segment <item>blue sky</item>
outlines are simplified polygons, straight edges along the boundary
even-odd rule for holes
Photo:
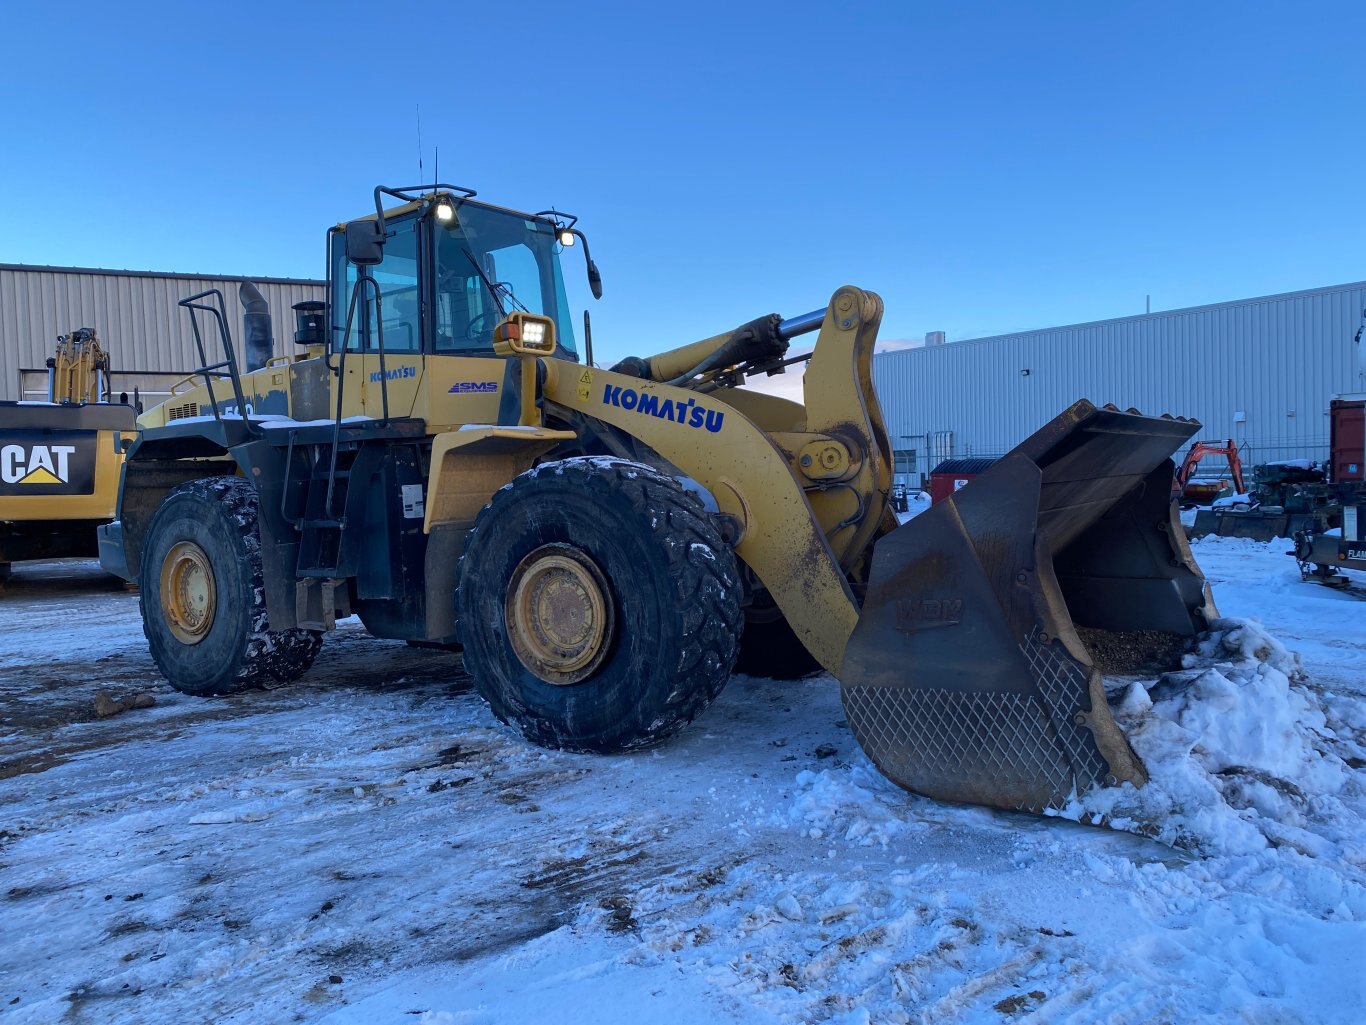
[[[423,3],[10,4],[3,16],[6,56],[0,68],[0,261],[321,277],[324,228],[366,210],[373,185],[418,181],[417,107],[428,179],[439,147],[441,176],[501,204],[535,210],[553,205],[579,214],[605,278],[605,299],[592,305],[598,359],[661,350],[773,311],[791,315],[821,306],[845,282],[877,290],[888,304],[882,337],[905,340],[941,328],[951,339],[1140,313],[1147,293],[1158,310],[1366,278],[1360,214],[1366,189],[1366,5],[1318,3],[732,3],[716,4]],[[571,301],[590,304],[577,254],[570,254]]]

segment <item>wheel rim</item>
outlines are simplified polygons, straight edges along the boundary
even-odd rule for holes
[[[203,640],[212,625],[216,609],[216,588],[208,556],[200,546],[190,541],[182,541],[171,547],[163,561],[160,576],[160,602],[164,619],[174,637],[184,644],[193,645]]]
[[[518,564],[509,582],[505,603],[505,620],[511,645],[522,664],[539,679],[555,685],[571,685],[589,678],[601,664],[610,648],[614,627],[613,604],[604,574],[587,555],[570,545],[552,544],[536,549]]]

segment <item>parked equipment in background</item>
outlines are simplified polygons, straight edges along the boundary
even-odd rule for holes
[[[1331,490],[1324,488],[1325,472],[1319,465],[1306,460],[1288,460],[1254,466],[1252,470],[1253,487],[1244,502],[1218,499],[1210,507],[1198,509],[1190,534],[1193,538],[1211,534],[1265,541],[1292,536],[1295,531],[1311,524],[1316,509],[1332,500]]]
[[[892,486],[891,498],[890,500],[894,512],[901,513],[905,513],[909,511],[909,498],[906,485],[902,483],[897,483]]]
[[[1227,487],[1222,480],[1194,477],[1198,465],[1206,456],[1219,455],[1226,459],[1232,480],[1234,495],[1248,494],[1243,479],[1241,459],[1237,447],[1231,438],[1224,442],[1198,441],[1191,446],[1175,475],[1172,486],[1172,496],[1184,507],[1209,504],[1218,498]]]
[[[1346,588],[1350,582],[1348,577],[1339,571],[1344,568],[1366,572],[1366,518],[1362,515],[1366,510],[1366,505],[1346,505],[1338,508],[1338,526],[1319,530],[1311,527],[1297,531],[1294,537],[1295,547],[1286,554],[1294,556],[1304,580],[1313,580],[1331,587]]]
[[[54,353],[46,362],[48,373],[48,402],[65,404],[106,403],[111,402],[109,358],[102,348],[94,328],[83,328],[58,338]]]
[[[1366,475],[1363,454],[1366,444],[1366,392],[1334,395],[1329,404],[1329,449],[1326,464],[1304,459],[1276,461],[1253,467],[1254,489],[1246,504],[1234,505],[1223,499],[1198,512],[1191,533],[1192,538],[1212,534],[1266,541],[1276,538],[1325,538],[1341,527],[1345,507],[1366,504]],[[1361,347],[1362,330],[1357,330],[1355,338],[1362,375],[1366,378],[1366,348]],[[1302,565],[1317,562],[1309,559],[1310,541],[1296,541]],[[1315,549],[1324,555],[1329,549],[1322,545]]]
[[[96,527],[113,519],[121,458],[114,441],[120,433],[131,434],[135,429],[136,409],[126,401],[112,402],[109,361],[93,328],[83,328],[58,338],[53,356],[47,360],[46,401],[0,402],[0,582],[10,577],[12,563],[25,560],[97,555]]]
[[[1174,452],[1200,429],[1197,422],[1077,402],[966,486],[901,527],[888,505],[894,457],[870,370],[883,302],[857,286],[840,287],[825,307],[792,319],[770,314],[698,342],[601,370],[579,362],[559,264],[562,250],[581,246],[595,297],[602,281],[574,217],[550,211],[531,215],[479,203],[469,188],[376,188],[374,213],[331,229],[326,338],[301,328],[303,352],[239,373],[219,292],[187,297],[207,374],[226,373],[148,412],[126,457],[117,521],[100,530],[103,565],[141,586],[141,609],[154,660],[173,685],[189,693],[220,694],[300,676],[339,617],[355,613],[375,636],[463,646],[464,666],[498,716],[543,746],[604,753],[646,746],[678,732],[717,696],[741,653],[777,677],[824,668],[839,678],[849,727],[876,764],[897,783],[933,797],[1012,808],[1056,809],[1094,786],[1146,780],[1144,768],[1111,716],[1090,645],[1122,633],[1121,650],[1155,641],[1180,645],[1217,615],[1170,502]],[[809,359],[802,404],[742,388],[747,378]],[[788,357],[790,339],[819,331],[810,356]],[[215,328],[224,357],[211,364],[199,323]]]
[[[1333,481],[1341,482],[1366,480],[1366,397],[1356,396],[1340,396],[1330,402],[1330,469]]]
[[[1304,579],[1336,587],[1347,587],[1350,581],[1340,569],[1366,570],[1366,525],[1361,514],[1366,510],[1366,476],[1363,472],[1363,412],[1366,407],[1366,396],[1350,395],[1336,397],[1330,404],[1330,455],[1328,480],[1306,487],[1320,501],[1308,522],[1294,533],[1295,548],[1289,553],[1295,558]]]

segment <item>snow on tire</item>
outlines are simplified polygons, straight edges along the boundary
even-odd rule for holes
[[[743,625],[736,558],[697,498],[674,479],[645,464],[596,457],[567,459],[541,465],[517,477],[480,512],[460,566],[457,591],[458,630],[467,670],[497,716],[539,745],[576,751],[613,752],[648,746],[676,733],[711,704],[731,675]],[[515,611],[546,609],[547,621],[524,622]]]
[[[146,635],[157,666],[175,689],[195,695],[218,695],[295,680],[310,668],[322,643],[320,633],[301,629],[270,631],[265,601],[255,488],[237,477],[213,477],[190,482],[174,489],[161,504],[149,525],[139,576],[139,601]]]

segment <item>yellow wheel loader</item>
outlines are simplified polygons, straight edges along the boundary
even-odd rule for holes
[[[9,578],[12,563],[24,560],[96,556],[96,527],[113,519],[122,457],[115,438],[135,431],[136,407],[111,395],[109,362],[94,329],[83,328],[58,338],[53,356],[47,360],[45,400],[0,402],[0,583]]]
[[[901,528],[888,507],[893,457],[870,371],[882,300],[859,287],[840,287],[824,308],[800,317],[767,316],[701,341],[602,370],[581,356],[565,297],[559,255],[580,247],[595,297],[602,281],[574,218],[552,211],[525,213],[484,204],[468,188],[377,188],[374,213],[329,230],[330,301],[296,307],[298,352],[241,375],[233,357],[221,294],[188,297],[205,383],[144,415],[124,466],[117,520],[100,534],[103,565],[139,585],[151,654],[174,687],[215,695],[303,674],[338,617],[356,614],[374,636],[461,647],[466,670],[498,716],[538,744],[580,751],[618,752],[661,741],[701,713],[726,683],[742,650],[751,669],[800,674],[813,662],[838,678],[851,729],[872,760],[900,785],[937,798],[1041,811],[1097,785],[1144,781],[1144,769],[1109,714],[1097,660],[1173,646],[1206,627],[1214,607],[1169,503],[1173,453],[1199,429],[1196,422],[1077,402],[957,494]],[[749,375],[782,370],[791,338],[818,330],[800,404],[741,387]],[[248,302],[247,338],[270,337],[261,303]],[[210,365],[207,338],[217,334],[224,358]]]

